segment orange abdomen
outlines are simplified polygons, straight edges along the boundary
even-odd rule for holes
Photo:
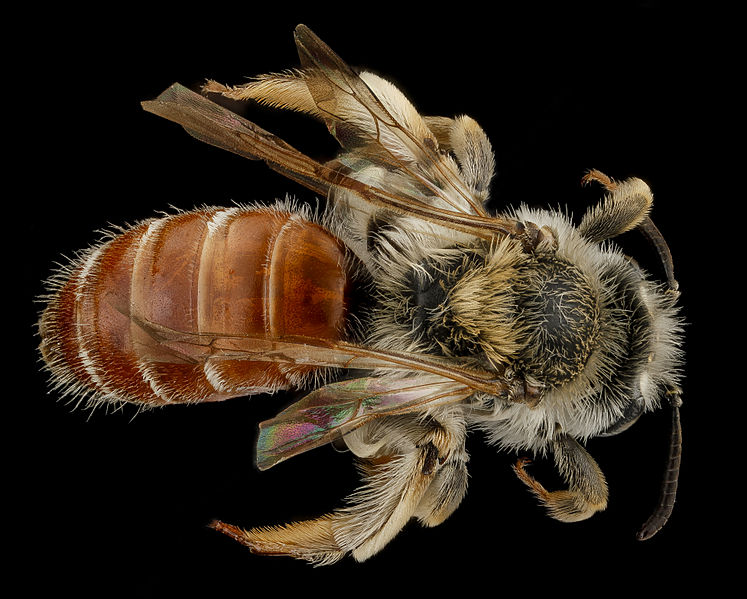
[[[341,340],[347,328],[350,279],[344,245],[326,229],[289,211],[241,208],[196,210],[141,223],[92,250],[66,270],[40,320],[41,352],[57,383],[71,391],[92,395],[94,400],[126,401],[154,405],[178,402],[211,401],[293,387],[299,378],[313,371],[314,367],[245,360],[189,360],[159,342],[144,322],[186,334],[247,335],[280,338],[288,334]]]

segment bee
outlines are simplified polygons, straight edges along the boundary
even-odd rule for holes
[[[347,448],[358,460],[364,483],[337,509],[316,519],[248,530],[218,520],[211,525],[259,554],[290,556],[325,565],[349,555],[360,562],[379,552],[413,517],[426,527],[441,524],[457,509],[468,488],[466,433],[479,429],[499,449],[552,457],[566,488],[549,491],[528,472],[529,458],[519,458],[513,470],[557,521],[584,521],[608,505],[605,475],[583,445],[589,438],[619,434],[666,400],[673,408],[670,456],[659,504],[637,536],[646,540],[664,526],[674,506],[681,447],[682,324],[677,304],[678,290],[668,246],[649,216],[654,198],[647,184],[637,178],[616,181],[597,170],[588,170],[582,182],[599,184],[607,194],[575,224],[564,212],[517,206],[495,215],[486,210],[496,161],[487,135],[471,117],[423,117],[396,86],[369,71],[355,72],[306,26],[294,30],[301,68],[260,76],[239,87],[207,81],[200,95],[176,83],[142,107],[181,126],[195,138],[266,165],[320,195],[327,203],[322,211],[289,200],[265,206],[208,207],[147,220],[117,232],[83,253],[53,276],[39,324],[40,350],[55,387],[92,405],[132,403],[145,408],[302,389],[307,395],[259,426],[255,463],[261,471],[299,454],[329,443]],[[208,98],[209,93],[304,113],[322,121],[343,149],[336,158],[323,164]],[[667,281],[658,283],[610,240],[638,228],[659,253]]]

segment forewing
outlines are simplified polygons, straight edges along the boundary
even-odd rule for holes
[[[189,134],[202,141],[252,160],[262,160],[272,168],[314,190],[326,195],[332,183],[330,179],[331,175],[321,164],[306,156],[281,139],[251,122],[175,82],[154,100],[141,102],[142,107],[147,111],[181,125]]]
[[[133,322],[148,335],[141,336],[138,351],[143,360],[187,362],[193,363],[226,360],[245,360],[348,369],[386,369],[439,376],[469,387],[474,391],[483,391],[496,395],[504,395],[512,391],[505,379],[493,373],[463,368],[443,363],[427,355],[379,350],[345,342],[312,337],[290,336],[279,338],[240,334],[233,335],[203,332],[199,333],[179,331],[130,315]]]
[[[369,377],[333,383],[313,391],[272,419],[261,423],[257,447],[257,466],[263,470],[293,456],[325,444],[376,417],[414,412],[462,401],[475,392],[465,385],[440,376],[428,375],[408,378],[380,377]]]
[[[327,195],[332,187],[339,187],[352,192],[371,204],[484,238],[491,239],[495,234],[506,235],[521,235],[523,229],[515,220],[467,214],[453,210],[442,209],[429,204],[422,199],[403,192],[395,193],[368,185],[314,160],[294,148],[289,144],[251,122],[180,85],[176,82],[154,100],[141,103],[144,109],[183,126],[188,133],[202,141],[253,160],[262,160],[275,170],[321,194]]]
[[[437,138],[407,99],[393,86],[371,74],[359,75],[351,68],[328,46],[303,24],[295,29],[295,39],[304,72],[304,81],[327,126],[344,147],[365,145],[364,155],[402,173],[406,173],[422,186],[427,195],[438,198],[453,211],[486,216],[481,202],[474,197],[455,164],[439,151]],[[377,94],[370,86],[376,86]]]

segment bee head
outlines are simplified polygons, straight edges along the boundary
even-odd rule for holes
[[[520,275],[515,284],[517,292],[516,315],[521,324],[522,349],[515,354],[514,370],[530,384],[541,389],[542,398],[536,409],[508,406],[501,417],[516,411],[516,418],[536,432],[537,448],[552,436],[541,431],[552,431],[557,424],[568,434],[578,438],[617,434],[632,425],[642,413],[658,407],[667,390],[677,386],[682,362],[682,325],[676,304],[676,293],[649,278],[636,263],[610,242],[586,238],[567,216],[558,212],[521,208],[516,215],[520,220],[551,228],[559,242],[556,249],[528,257],[519,270]]]

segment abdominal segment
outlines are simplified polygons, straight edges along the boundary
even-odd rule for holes
[[[197,359],[174,350],[173,344],[166,344],[154,331],[167,330],[178,336],[250,336],[272,339],[293,335],[337,340],[346,336],[351,278],[345,246],[325,228],[288,209],[208,208],[145,221],[96,246],[60,272],[49,285],[53,289],[40,321],[41,353],[56,383],[70,393],[85,396],[94,401],[126,401],[149,405],[211,401],[293,387],[317,367],[226,357]]]

